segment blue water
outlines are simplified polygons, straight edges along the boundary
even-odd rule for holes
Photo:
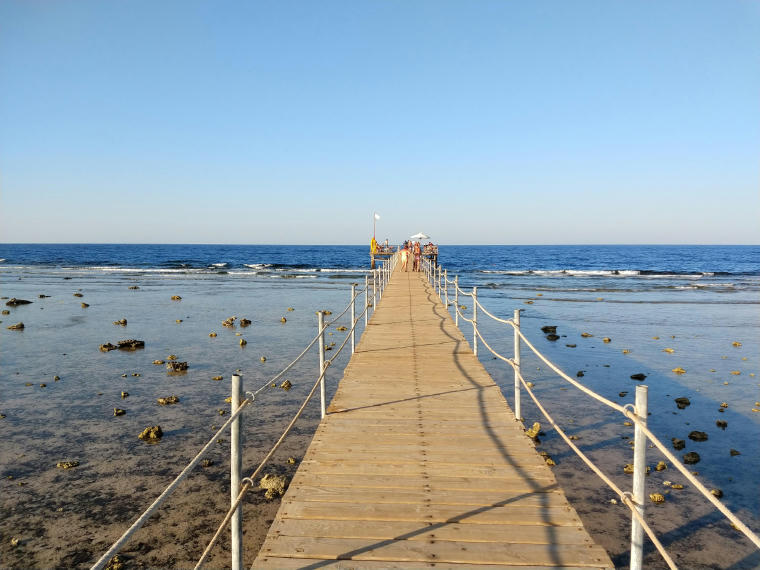
[[[440,262],[452,272],[514,275],[591,274],[603,277],[649,276],[734,277],[760,277],[760,246],[659,246],[655,245],[549,246],[471,246],[453,245],[440,247]],[[368,246],[256,245],[103,244],[0,244],[0,258],[5,266],[153,270],[263,272],[277,270],[355,270],[368,268]]]
[[[313,336],[316,325],[315,310],[327,307],[337,314],[347,303],[352,282],[362,282],[369,269],[369,246],[45,244],[0,244],[0,295],[33,300],[32,304],[11,308],[3,321],[26,323],[23,333],[0,327],[0,408],[5,436],[0,455],[18,449],[12,469],[0,470],[28,483],[15,489],[10,505],[21,505],[30,489],[42,494],[49,481],[36,477],[36,469],[71,455],[102,471],[103,481],[119,477],[97,458],[127,453],[135,455],[131,474],[143,469],[141,461],[177,467],[197,448],[229,388],[209,378],[241,368],[249,386],[265,383],[273,371],[293,359]],[[450,246],[439,246],[439,262],[466,292],[477,286],[478,299],[494,314],[507,319],[520,308],[523,333],[553,362],[597,392],[621,404],[630,403],[637,384],[630,375],[644,372],[649,390],[650,427],[667,443],[672,436],[686,440],[686,451],[697,451],[704,457],[698,466],[703,481],[724,491],[724,502],[755,529],[760,529],[760,419],[760,361],[760,246]],[[620,467],[630,461],[629,429],[619,417],[570,389],[525,349],[522,371],[559,422],[578,435],[585,450],[623,485],[629,484]],[[688,488],[683,494],[670,494],[658,513],[661,520],[682,521],[669,535],[672,550],[682,552],[733,535]],[[590,476],[575,477],[581,468],[556,434],[550,429],[540,445],[559,463],[554,472],[581,513],[596,512],[612,497]],[[295,386],[286,401],[260,398],[257,419],[287,421],[317,366],[313,359],[291,377]],[[135,444],[134,434],[158,417],[176,433],[160,459],[148,455],[155,451]],[[489,343],[507,357],[512,356],[512,330],[479,314],[479,328]],[[513,371],[480,346],[479,357],[512,405]],[[150,363],[172,352],[192,362],[186,377],[175,379]],[[123,338],[145,338],[148,347],[137,353],[100,353],[98,344]],[[664,490],[663,479],[683,482],[673,469],[648,477],[648,492]],[[220,326],[230,314],[253,319],[253,326],[236,332]],[[743,542],[732,562],[736,568],[756,567],[757,558],[741,559],[754,551]],[[156,410],[155,398],[177,392],[183,400],[179,408]],[[545,421],[525,396],[522,411],[527,424]],[[340,361],[328,379],[328,393],[334,393],[341,373]],[[621,544],[610,549],[626,550],[628,526],[613,531]],[[709,433],[709,441],[696,443],[686,437],[694,428]],[[555,325],[560,338],[552,343],[540,331],[544,325]],[[472,301],[467,296],[458,298],[464,316],[472,317]],[[681,411],[672,401],[681,395],[691,398],[691,406]],[[68,435],[87,432],[87,450]],[[116,423],[111,415],[115,405],[129,409]],[[459,322],[467,340],[472,340],[472,326]],[[126,330],[112,324],[120,317],[129,319]],[[36,565],[55,565],[57,553]],[[237,333],[247,336],[247,349],[241,349]],[[126,387],[131,395],[125,402],[118,395]],[[717,419],[728,421],[728,429],[716,427]],[[140,501],[150,502],[154,497],[146,491]],[[671,372],[677,366],[688,370],[684,375]],[[658,457],[653,451],[649,456],[653,467]],[[20,514],[11,524],[25,524]]]

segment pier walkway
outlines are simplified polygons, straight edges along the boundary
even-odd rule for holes
[[[474,354],[423,274],[395,271],[346,370],[331,405],[293,479],[253,567],[258,568],[498,568],[613,568],[606,551],[594,544],[546,464],[511,412],[502,394]]]

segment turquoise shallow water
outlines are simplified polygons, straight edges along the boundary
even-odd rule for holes
[[[5,248],[0,256],[1,295],[29,299],[33,304],[7,309],[0,332],[0,448],[4,516],[0,532],[28,537],[23,551],[12,550],[4,539],[0,554],[9,566],[87,565],[154,498],[222,422],[231,373],[240,368],[247,387],[259,387],[300,352],[316,331],[316,309],[343,310],[353,281],[364,283],[366,247],[312,249],[306,263],[295,263],[296,248],[273,246],[263,252],[215,245],[214,252],[200,251],[191,264],[186,251],[165,254],[173,266],[155,262],[116,261],[112,252],[75,248],[80,259],[91,258],[92,263],[72,263],[70,249],[43,263],[16,259]],[[521,307],[523,331],[544,353],[572,376],[583,370],[582,382],[619,403],[633,402],[634,373],[645,373],[650,395],[650,425],[666,444],[673,436],[687,441],[686,451],[697,451],[703,458],[695,468],[706,483],[723,491],[725,503],[760,530],[760,413],[752,412],[760,398],[760,331],[755,249],[719,250],[680,250],[681,267],[675,250],[634,251],[624,259],[620,249],[564,249],[565,259],[549,248],[515,251],[441,246],[441,260],[466,290],[478,285],[480,299],[490,311],[505,318]],[[524,351],[524,370],[555,417],[581,438],[577,441],[624,485],[623,464],[631,461],[630,432],[619,415],[609,412],[567,387]],[[688,489],[651,510],[671,549],[684,555],[687,568],[711,559],[716,567],[752,568],[760,564],[750,547]],[[154,565],[184,565],[193,561],[224,504],[226,442],[211,454],[217,465],[193,478],[192,493],[170,505],[163,519],[173,525],[195,518],[208,519],[163,538],[142,539],[128,555]],[[625,514],[608,503],[613,496],[577,463],[553,432],[547,429],[540,446],[555,458],[557,476],[589,526],[616,561],[624,562],[628,530]],[[293,390],[267,389],[246,421],[246,467],[255,466],[308,391],[318,365],[315,353],[288,374]],[[287,450],[276,458],[273,469],[288,473],[287,457],[303,451],[318,420],[318,405],[311,405]],[[494,347],[512,356],[511,330],[481,317],[482,332]],[[512,372],[481,349],[480,357],[512,403]],[[132,352],[100,352],[98,345],[128,338],[145,339],[146,348]],[[189,363],[188,373],[174,376],[152,362],[172,354]],[[135,437],[145,426],[160,423],[167,434],[159,445],[148,446]],[[665,480],[680,481],[672,469],[648,477],[648,492],[661,491]],[[232,315],[254,321],[248,329],[222,327],[221,321]],[[334,390],[346,360],[341,357],[328,375],[328,396]],[[547,425],[530,403],[524,403],[523,418]],[[155,399],[174,393],[181,398],[178,406],[159,407]],[[171,543],[186,542],[187,558],[171,558]],[[80,460],[80,468],[64,472],[54,465],[65,459]],[[556,324],[560,340],[547,341],[540,328]],[[692,429],[708,432],[708,442],[691,442],[687,436]],[[687,395],[692,405],[679,411],[673,399]],[[735,546],[727,553],[710,550],[728,539]],[[94,543],[84,540],[94,526],[102,531]],[[5,329],[19,320],[27,326],[22,332]],[[113,407],[125,408],[127,415],[113,418]],[[334,330],[329,342],[340,342],[344,333]],[[256,503],[252,517],[270,507]],[[725,431],[714,425],[717,419],[728,421]],[[657,556],[649,553],[649,565],[658,567]],[[682,376],[671,372],[678,365],[687,371]],[[614,267],[643,271],[620,274]],[[125,317],[127,328],[112,324]],[[652,450],[652,467],[661,458]],[[472,329],[462,324],[467,339]]]

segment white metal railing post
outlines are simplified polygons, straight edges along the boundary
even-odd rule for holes
[[[513,320],[515,325],[514,330],[514,408],[517,421],[522,421],[521,408],[521,399],[520,367],[520,315],[521,309],[515,309]]]
[[[364,312],[365,318],[365,329],[368,324],[369,312],[369,280],[367,275],[365,275],[365,308]]]
[[[372,303],[373,315],[376,308],[377,300],[377,270],[373,270],[373,283],[372,281],[373,288],[372,299]]]
[[[319,373],[322,378],[320,382],[321,414],[321,418],[324,418],[326,414],[325,397],[325,378],[323,374],[325,369],[325,348],[324,325],[324,315],[323,311],[317,311],[318,318],[318,322],[320,342],[319,355]]]
[[[646,456],[647,438],[641,426],[636,422],[634,433],[634,458],[633,481],[633,493],[634,507],[641,517],[644,518],[644,511],[646,484]],[[644,532],[643,528],[635,516],[632,516],[630,570],[641,570],[643,559],[643,544]],[[636,415],[645,427],[647,422],[648,408],[648,387],[644,385],[636,386],[635,399],[635,411]]]
[[[473,302],[473,352],[476,357],[478,354],[477,329],[477,287],[474,286],[472,294]]]
[[[438,290],[439,298],[441,297],[442,293],[442,280],[443,270],[442,266],[439,266],[438,279]]]
[[[455,291],[455,324],[458,328],[459,324],[459,302],[458,300],[459,296],[458,275],[456,275],[454,279]]]
[[[355,352],[355,329],[356,325],[355,310],[356,288],[357,283],[351,283],[351,311],[350,309],[351,316],[351,353],[354,354]]]
[[[230,466],[230,490],[231,506],[234,506],[240,491],[240,483],[242,475],[241,432],[240,428],[241,414],[230,424],[231,451]],[[236,507],[230,520],[231,544],[231,569],[240,570],[242,566],[242,503]],[[242,379],[240,375],[234,373],[231,378],[231,408],[232,412],[236,411],[242,399]]]
[[[449,304],[448,299],[448,285],[447,270],[444,270],[444,279],[443,279],[445,287],[444,286],[445,306],[447,313],[448,311]]]

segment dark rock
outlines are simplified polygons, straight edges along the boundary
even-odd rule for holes
[[[180,372],[188,370],[188,364],[186,361],[182,362],[178,361],[168,361],[166,365],[167,370],[171,372]]]
[[[541,331],[545,334],[556,334],[557,326],[545,326],[541,328]]]
[[[647,376],[645,374],[641,373],[637,373],[630,376],[630,378],[634,380],[641,381],[645,380]]]
[[[727,428],[727,421],[721,420],[717,420],[716,422],[716,426],[724,430]]]
[[[689,433],[688,438],[694,441],[699,442],[707,441],[708,437],[707,433],[695,430]]]
[[[619,393],[619,397],[622,397],[620,398],[627,396],[628,392],[627,391],[623,391]]]
[[[11,298],[10,300],[6,302],[6,306],[15,307],[20,305],[31,304],[32,302],[27,300],[21,299]]]
[[[559,339],[560,338],[558,335],[554,334],[547,334],[546,337],[547,340],[551,341],[555,341]]]
[[[677,450],[681,450],[685,448],[685,441],[681,439],[676,438],[672,438],[672,444],[674,449]]]
[[[686,453],[683,457],[683,460],[685,464],[695,464],[699,462],[701,458],[700,457],[698,453],[694,452],[688,452],[690,453]]]
[[[19,323],[14,324],[7,327],[7,329],[12,330],[22,330],[26,327],[25,326],[23,322],[19,322]]]
[[[583,370],[581,370],[576,373],[576,377],[580,378],[585,376],[585,374]]]
[[[691,404],[689,398],[685,397],[679,397],[674,400],[677,405],[678,409],[684,409]]]
[[[733,456],[742,455],[740,454],[742,453],[735,449],[730,449],[730,455]]]
[[[241,318],[239,322],[240,326],[242,327],[246,327],[250,325],[251,325],[252,321],[246,318]]]
[[[129,339],[127,340],[122,340],[118,341],[118,348],[124,350],[135,350],[139,348],[145,348],[145,342],[141,340],[133,339]]]
[[[110,343],[106,343],[101,345],[100,345],[99,349],[104,352],[107,352],[113,350],[120,348],[119,347]]]
[[[158,398],[157,401],[159,405],[170,405],[179,403],[179,399],[177,395],[173,395],[163,398]]]
[[[723,497],[723,493],[722,490],[717,488],[714,488],[710,490],[710,493],[717,498],[721,498]]]
[[[574,348],[578,345],[574,344],[566,344],[566,347],[573,348]]]

